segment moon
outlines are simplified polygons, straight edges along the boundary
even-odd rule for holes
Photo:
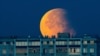
[[[56,9],[52,9],[46,12],[43,16],[40,22],[40,30],[42,35],[45,36],[49,36],[47,37],[52,38],[52,36],[56,36],[56,38],[58,33],[62,33],[66,32],[71,34],[72,36],[74,31],[72,28],[71,28],[68,20],[67,15],[66,17],[67,13],[66,10],[65,10],[61,8],[54,8]]]

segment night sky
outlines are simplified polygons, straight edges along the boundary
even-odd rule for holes
[[[63,8],[67,10],[68,14],[68,16],[67,14],[69,20],[71,24],[75,30],[77,35],[82,35],[86,33],[89,34],[99,34],[100,36],[100,0],[58,0],[60,1],[56,0],[0,0],[0,36],[9,36],[13,35],[22,36],[32,35],[33,36],[37,36],[41,34],[39,29],[41,17],[45,14],[44,13],[51,9],[56,8]]]

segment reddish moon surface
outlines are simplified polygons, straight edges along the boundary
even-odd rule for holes
[[[45,13],[41,20],[40,25],[40,30],[42,35],[44,36],[48,36],[50,39],[54,34],[57,38],[57,34],[60,33],[69,32],[67,33],[73,34],[73,31],[71,27],[70,29],[70,26],[66,16],[67,14],[65,10],[60,8],[56,8],[56,9],[49,10],[49,11]]]

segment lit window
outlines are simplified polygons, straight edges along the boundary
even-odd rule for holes
[[[79,53],[80,52],[80,48],[70,48],[69,51],[73,53]]]
[[[69,45],[72,45],[74,43],[71,41],[69,41]]]
[[[69,45],[80,45],[82,43],[79,41],[69,41]]]
[[[40,42],[38,41],[36,41],[35,44],[36,46],[40,46]]]
[[[34,42],[32,42],[32,46],[34,46]]]
[[[79,41],[75,41],[75,43],[74,41],[75,45],[80,45],[82,43]]]
[[[23,46],[27,46],[27,42],[21,42],[22,47]]]
[[[94,48],[90,48],[90,53],[94,53]]]
[[[76,52],[79,53],[80,52],[80,48],[76,48]]]
[[[56,41],[56,45],[66,45],[66,41]]]
[[[34,41],[36,42],[32,42],[32,46],[39,46],[40,44],[40,42],[38,41]]]
[[[74,48],[70,48],[69,51],[70,53],[74,53]]]
[[[83,53],[87,53],[87,48],[83,48]]]
[[[16,42],[16,46],[27,46],[29,44],[26,42]]]
[[[16,42],[16,46],[19,46],[19,42]]]
[[[52,45],[53,45],[53,41],[50,41],[49,44]]]
[[[58,41],[56,41],[56,45],[59,45]]]
[[[28,46],[32,46],[32,42],[27,43],[30,45]]]
[[[87,41],[83,41],[83,44],[87,44]]]
[[[94,44],[94,40],[92,40],[91,39],[90,44]]]
[[[62,41],[59,41],[59,45],[62,45]]]
[[[26,46],[28,45],[28,42],[23,42],[25,47]]]
[[[43,45],[47,45],[47,41],[43,41]]]
[[[3,49],[2,52],[2,54],[6,54],[7,53],[6,49]]]
[[[62,43],[61,41],[62,45],[66,45],[66,41],[62,41]]]

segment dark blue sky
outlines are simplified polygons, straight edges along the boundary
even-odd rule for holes
[[[56,0],[0,0],[0,36],[2,36],[16,35],[23,36],[32,35],[36,36],[40,35],[39,22],[40,24],[41,17],[42,17],[44,13],[53,8],[63,8],[67,10],[68,12],[68,17],[71,23],[77,34],[81,35],[85,33],[92,34],[99,34],[100,36],[100,1],[98,0],[58,0],[60,1]]]

